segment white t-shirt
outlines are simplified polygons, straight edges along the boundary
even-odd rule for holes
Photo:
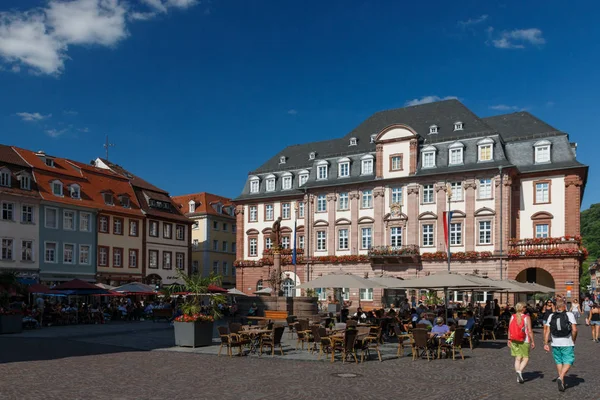
[[[585,300],[583,303],[583,310],[586,311],[590,311],[593,304],[594,303],[590,300]]]
[[[556,338],[552,335],[552,347],[570,347],[575,345],[572,338],[572,334],[567,337],[560,337]],[[577,325],[576,320],[572,312],[566,312],[569,322],[573,325]],[[554,315],[554,313],[549,316],[546,325],[550,330],[550,322]]]

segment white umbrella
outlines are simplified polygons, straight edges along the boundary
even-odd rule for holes
[[[96,283],[95,285],[100,288],[107,290],[111,290],[115,288],[116,287],[106,284],[100,283]]]
[[[328,275],[324,275],[313,280],[300,285],[295,288],[303,289],[326,288],[385,288],[386,286],[377,282],[351,274],[341,273],[333,273]]]
[[[264,288],[259,290],[253,293],[255,294],[259,294],[259,295],[263,294],[264,295],[268,295],[272,294],[272,291],[274,291],[270,288]]]
[[[369,280],[380,284],[385,286],[385,287],[390,289],[403,288],[402,283],[405,281],[401,278],[399,278],[388,276],[375,276],[370,278],[369,279]]]
[[[228,289],[228,294],[231,295],[247,296],[248,295],[235,288],[230,288],[232,289]]]
[[[468,276],[450,272],[442,272],[418,278],[401,281],[401,288],[420,289],[469,289],[478,288],[499,289],[493,282],[482,282],[484,278],[480,278],[472,276]]]

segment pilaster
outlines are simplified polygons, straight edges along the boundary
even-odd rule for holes
[[[420,242],[418,238],[419,220],[418,222],[419,210],[419,196],[420,186],[416,184],[407,186],[406,190],[407,196],[407,214],[408,218],[406,244],[409,245],[418,245]]]
[[[446,251],[444,240],[444,224],[443,213],[448,211],[447,200],[447,191],[448,189],[446,183],[440,182],[435,184],[436,198],[437,215],[436,232],[436,243],[437,251]]]
[[[350,243],[349,243],[352,256],[358,254],[359,244],[358,242],[359,238],[358,230],[359,208],[359,200],[360,196],[359,192],[356,190],[349,193],[349,197],[351,213],[351,222]]]
[[[373,246],[381,246],[386,244],[385,241],[384,226],[383,222],[385,203],[385,187],[378,187],[373,190],[374,202],[374,229]]]
[[[478,233],[475,226],[475,195],[477,186],[475,180],[471,179],[463,182],[463,186],[465,193],[465,213],[466,213],[464,234],[465,240],[465,251],[475,251],[476,237]]]

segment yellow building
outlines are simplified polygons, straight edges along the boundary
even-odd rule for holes
[[[236,279],[234,263],[236,256],[236,232],[235,209],[230,199],[208,193],[204,192],[193,194],[171,197],[184,214],[193,221],[192,232],[192,272],[201,272],[203,276],[207,276],[211,273],[220,274],[223,278],[222,286],[226,288],[234,288]]]

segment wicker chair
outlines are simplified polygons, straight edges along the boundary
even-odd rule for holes
[[[227,351],[227,355],[230,355],[231,349],[229,344],[230,340],[227,327],[222,326],[217,328],[218,330],[221,342],[218,353],[218,356],[220,356],[223,347],[226,347]]]
[[[260,355],[262,355],[263,347],[271,347],[271,355],[274,356],[276,346],[279,346],[281,355],[284,355],[282,346],[281,341],[285,328],[285,326],[276,326],[273,330],[271,334],[267,335],[263,335],[261,338],[260,347]]]
[[[399,357],[403,356],[405,347],[410,347],[412,352],[412,344],[410,343],[406,343],[406,335],[404,335],[400,328],[396,324],[394,327],[394,331],[398,341],[397,357]]]
[[[304,349],[304,343],[306,343],[309,349],[310,343],[314,341],[312,337],[308,322],[309,321],[303,319],[298,321],[297,330],[297,339],[296,348],[297,350],[300,343],[302,349]]]
[[[365,344],[366,352],[369,357],[371,348],[376,351],[380,362],[382,361],[381,353],[379,347],[380,342],[382,337],[382,332],[383,332],[381,327],[371,327],[368,335],[363,341]],[[361,360],[362,362],[362,355]]]
[[[483,319],[482,330],[482,336],[481,340],[485,340],[486,335],[488,336],[492,336],[493,340],[496,340],[495,331],[495,327],[496,323],[494,318],[485,318]]]
[[[311,326],[311,331],[313,339],[313,344],[311,352],[317,351],[317,344],[319,347],[319,355],[318,359],[320,360],[321,356],[325,353],[325,354],[331,351],[332,345],[331,339],[327,335],[326,328],[316,325]]]
[[[423,351],[426,353],[428,361],[430,361],[430,353],[432,350],[432,346],[428,340],[428,331],[424,329],[415,328],[412,332],[414,340],[412,344],[413,348],[413,361],[417,359],[419,355],[419,351]]]
[[[465,335],[465,328],[460,327],[455,330],[454,337],[452,343],[442,343],[441,340],[438,349],[438,358],[440,358],[442,349],[448,350],[452,350],[452,359],[455,360],[455,353],[457,349],[464,361],[464,355],[462,351],[462,346]]]
[[[289,332],[289,337],[291,338],[293,337],[293,333],[297,326],[298,322],[297,323],[298,320],[296,316],[291,315],[286,318],[286,320]]]
[[[230,333],[229,336],[229,355],[232,356],[232,352],[233,348],[238,348],[239,350],[238,354],[236,354],[240,356],[244,354],[243,353],[242,347],[245,346],[250,345],[251,341],[251,339],[235,333]]]
[[[358,359],[356,355],[356,342],[358,331],[353,329],[345,332],[343,341],[338,341],[334,342],[334,346],[332,348],[332,355],[331,362],[333,363],[335,359],[335,352],[337,351],[341,353],[343,363],[347,359],[348,355],[352,355],[354,358],[356,363],[358,363]]]

